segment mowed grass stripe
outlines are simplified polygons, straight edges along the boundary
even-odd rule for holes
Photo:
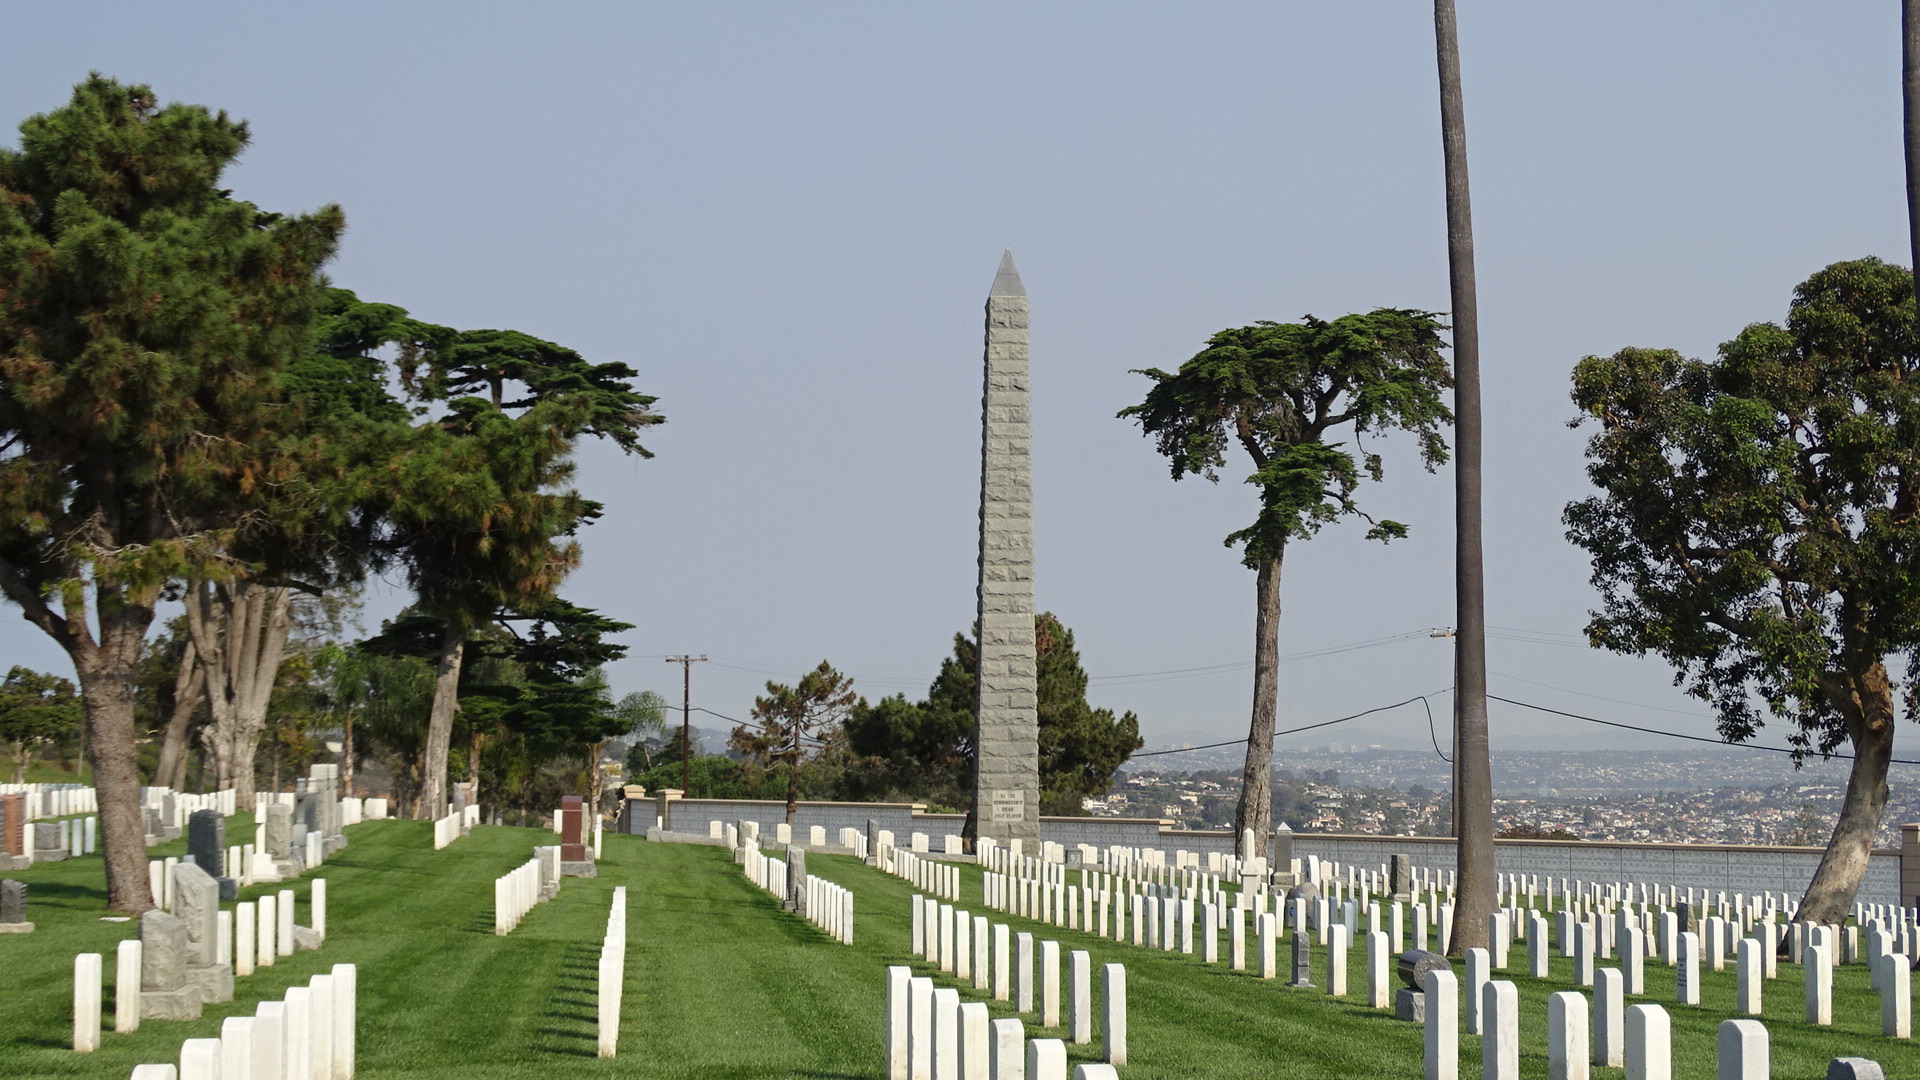
[[[810,870],[855,891],[856,944],[839,946],[749,882],[724,849],[609,836],[598,879],[567,879],[557,901],[537,906],[505,939],[492,934],[492,880],[556,837],[546,830],[485,827],[435,853],[428,823],[381,821],[351,828],[351,845],[319,872],[330,880],[329,942],[237,982],[238,1000],[189,1023],[149,1021],[133,1036],[106,1034],[101,1052],[76,1056],[68,1046],[71,958],[79,950],[105,953],[110,1005],[114,942],[136,933],[134,924],[105,924],[98,858],[44,865],[25,872],[38,934],[0,938],[0,1076],[120,1078],[141,1061],[175,1061],[182,1039],[218,1035],[221,1017],[244,1014],[339,961],[361,968],[360,1075],[369,1079],[439,1077],[880,1078],[883,1072],[884,969],[901,963],[950,987],[957,983],[909,957],[908,884],[847,857],[810,855]],[[1349,954],[1350,999],[1338,1000],[1179,954],[1142,949],[983,910],[978,868],[966,866],[960,908],[1061,943],[1063,955],[1086,948],[1096,966],[1119,961],[1129,969],[1130,1078],[1418,1076],[1422,1032],[1363,1006],[1364,948]],[[1788,966],[1765,988],[1776,1075],[1822,1075],[1829,1057],[1854,1054],[1880,1059],[1890,1077],[1920,1077],[1920,1050],[1878,1037],[1878,1008],[1861,965],[1836,969],[1835,1029],[1803,1025],[1798,968]],[[1704,1009],[1672,1005],[1673,970],[1654,960],[1647,968],[1649,996],[1673,1014],[1677,1076],[1712,1076],[1715,1027],[1732,1006],[1733,972],[1703,973]],[[629,889],[629,957],[620,1058],[593,1057],[597,954],[613,886]],[[1508,974],[1522,991],[1522,1075],[1545,1076],[1546,994],[1570,988],[1571,962],[1555,957],[1551,981]],[[1479,1039],[1461,1036],[1462,1074],[1478,1071]],[[1029,1036],[1065,1037],[1027,1014]],[[1075,1062],[1096,1059],[1097,1046],[1069,1048]],[[1010,1003],[988,1003],[994,1017],[1015,1016]],[[1324,983],[1323,953],[1317,948],[1313,980]],[[963,1000],[988,998],[965,986]],[[304,879],[290,885],[305,902]],[[180,854],[179,842],[154,852]]]

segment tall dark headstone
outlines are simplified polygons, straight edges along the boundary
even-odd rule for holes
[[[1392,900],[1404,902],[1410,899],[1413,886],[1411,856],[1407,854],[1395,854],[1390,857],[1390,894]]]
[[[193,812],[188,820],[188,857],[208,875],[215,878],[223,876],[225,872],[224,861],[226,851],[224,817],[218,810],[207,809]]]
[[[1029,309],[1027,296],[1009,251],[1002,259],[987,301],[977,610],[979,631],[975,741],[977,761],[974,799],[976,836],[1004,844],[1017,839],[1032,850],[1040,843],[1036,643],[1034,633],[1034,564],[1029,367]]]

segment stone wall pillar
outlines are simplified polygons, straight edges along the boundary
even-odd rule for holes
[[[976,712],[977,763],[975,797],[976,836],[1003,842],[1018,839],[1031,846],[1039,843],[1039,793],[1033,575],[1033,544],[1028,299],[1009,252],[1004,254],[986,305],[986,324],[978,604],[979,637]]]

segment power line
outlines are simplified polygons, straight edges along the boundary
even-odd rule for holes
[[[1610,721],[1489,694],[1489,699],[1538,711],[1606,726],[1673,738],[1712,744],[1724,747],[1763,751],[1801,756],[1815,751],[1803,751],[1787,748],[1730,741],[1667,731],[1615,721]],[[1841,760],[1853,760],[1855,756],[1836,752],[1821,756]],[[1920,760],[1890,759],[1889,764],[1920,765]]]
[[[1410,704],[1415,701],[1427,701],[1427,695],[1418,695],[1401,702],[1377,707],[1336,719],[1284,730],[1276,730],[1272,735],[1276,738],[1335,725],[1376,713],[1387,711]],[[1130,757],[1135,758],[1182,753],[1247,743],[1249,736],[1243,738],[1202,745],[1133,753]],[[1429,704],[1429,719],[1431,713]]]

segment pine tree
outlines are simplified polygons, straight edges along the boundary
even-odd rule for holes
[[[150,907],[131,692],[145,634],[168,582],[217,572],[242,505],[252,510],[300,471],[304,459],[281,436],[282,373],[308,347],[320,286],[317,270],[333,253],[344,222],[337,206],[296,217],[269,213],[224,191],[221,177],[250,139],[246,124],[195,105],[159,105],[152,91],[94,75],[76,87],[69,105],[23,122],[19,149],[0,149],[0,433],[9,453],[0,463],[0,590],[71,657],[86,707],[88,745],[99,801],[109,905],[136,914]]]

